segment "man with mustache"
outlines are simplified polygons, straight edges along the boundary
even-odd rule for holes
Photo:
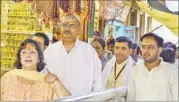
[[[131,69],[135,64],[135,62],[130,55],[132,48],[131,50],[132,42],[126,37],[122,36],[117,38],[116,39],[114,47],[114,55],[110,61],[105,65],[104,70],[102,74],[104,88],[106,89],[120,87],[127,86],[128,76]],[[122,95],[125,96],[126,96],[126,94]],[[126,91],[127,93],[127,88]]]
[[[148,34],[144,34],[141,38],[141,50],[144,61],[137,65],[132,69],[129,77],[128,88],[128,93],[127,100],[130,101],[177,101],[178,99],[178,68],[175,66],[171,64],[164,62],[162,58],[159,57],[162,50],[163,44],[163,39],[153,33],[146,33]]]
[[[47,48],[44,53],[46,65],[46,68],[53,74],[58,76],[58,77],[64,85],[70,92],[73,96],[78,96],[84,94],[90,93],[94,91],[100,91],[102,87],[101,86],[101,75],[102,65],[100,60],[94,48],[89,44],[85,42],[81,41],[79,41],[77,37],[80,32],[80,23],[76,16],[72,14],[68,14],[62,17],[61,16],[60,27],[62,36],[62,40],[58,41]]]

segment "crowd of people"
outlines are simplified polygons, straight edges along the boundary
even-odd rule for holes
[[[160,37],[153,33],[148,33],[143,35],[140,40],[141,45],[140,46],[133,42],[125,36],[120,36],[115,39],[111,37],[109,39],[105,40],[101,33],[97,31],[94,34],[92,42],[88,43],[78,40],[78,36],[80,28],[80,22],[76,16],[72,14],[67,14],[61,18],[59,27],[60,26],[62,37],[62,39],[50,45],[48,37],[44,33],[36,32],[31,39],[27,39],[21,44],[17,53],[17,59],[14,66],[16,68],[4,74],[1,78],[1,101],[49,101],[71,96],[79,96],[91,93],[92,92],[98,92],[110,89],[111,88],[126,87],[126,94],[122,95],[127,97],[127,101],[178,101],[178,70],[179,48],[174,44],[170,42],[164,43],[164,40]]]

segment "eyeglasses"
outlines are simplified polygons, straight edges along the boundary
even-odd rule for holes
[[[32,50],[22,50],[21,53],[22,56],[30,55],[31,56],[35,56],[36,54],[36,52]]]
[[[71,29],[78,27],[80,25],[74,24],[69,24],[64,23],[60,24],[60,27],[65,28],[67,27],[68,28],[73,28]]]

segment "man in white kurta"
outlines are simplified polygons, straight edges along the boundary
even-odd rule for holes
[[[128,91],[127,100],[130,101],[178,101],[178,68],[174,65],[164,62],[159,56],[162,50],[163,43],[163,39],[159,37],[152,33],[148,33],[150,34],[145,34],[141,39],[141,48],[142,54],[144,61],[141,61],[141,63],[135,66],[131,71],[129,78],[128,87]]]
[[[62,17],[62,33],[63,37],[62,40],[55,43],[51,45],[45,50],[44,55],[46,64],[46,68],[52,73],[58,76],[59,79],[70,92],[73,96],[77,96],[89,93],[95,91],[100,91],[101,89],[101,73],[102,67],[100,59],[99,59],[97,54],[93,47],[89,44],[85,42],[81,41],[78,40],[76,34],[78,33],[79,29],[75,28],[78,26],[75,24],[79,24],[79,22],[75,17],[75,16],[70,14],[64,17]],[[74,45],[71,44],[75,43],[74,44]]]
[[[114,69],[116,61],[116,57],[114,55],[111,60],[106,64],[105,69],[102,73],[102,81],[105,89],[120,87],[127,86],[128,82],[129,73],[135,64],[135,62],[130,55],[123,63],[119,64],[117,64],[117,71],[115,72],[119,73],[119,72],[125,64],[125,67],[120,76],[117,80],[115,84],[114,81]]]
[[[126,96],[127,88],[128,78],[130,70],[132,69],[135,64],[135,62],[130,55],[131,49],[131,47],[132,43],[127,39],[129,38],[123,37],[118,37],[116,40],[114,48],[114,55],[110,61],[105,65],[102,75],[102,79],[104,87],[104,89],[107,89],[121,87],[126,87],[126,92],[121,96]],[[116,76],[115,74],[116,72]]]
[[[174,101],[178,100],[178,71],[176,66],[165,62],[164,62],[161,57],[161,61],[159,66],[158,66],[154,69],[150,71],[146,68],[145,63],[141,63],[140,65],[136,65],[132,70],[131,72],[132,72],[129,80],[130,80],[128,84],[129,84],[128,87],[129,91],[128,98],[129,101],[167,101]]]

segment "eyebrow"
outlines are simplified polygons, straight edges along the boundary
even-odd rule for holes
[[[154,45],[140,45],[143,46],[156,46]]]

